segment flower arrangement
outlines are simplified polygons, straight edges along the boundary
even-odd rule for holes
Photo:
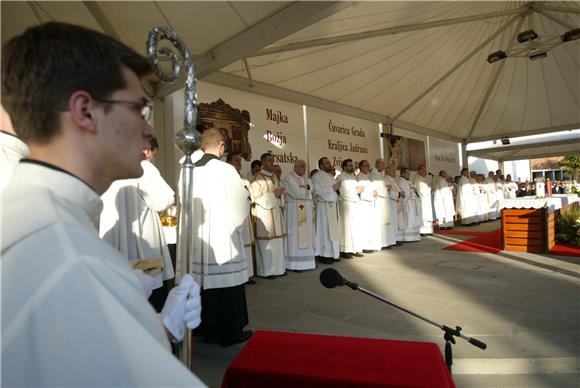
[[[576,246],[580,246],[580,207],[576,206],[572,206],[560,212],[556,222],[556,241]]]

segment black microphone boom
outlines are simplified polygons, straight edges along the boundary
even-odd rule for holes
[[[349,287],[354,290],[360,289],[359,288],[358,284],[350,282],[342,277],[337,270],[331,268],[327,268],[322,271],[320,275],[320,281],[323,286],[327,288],[334,288],[337,286],[341,286],[345,285]]]
[[[357,283],[351,282],[341,276],[339,272],[331,268],[327,268],[321,272],[320,277],[321,284],[327,288],[334,288],[338,286],[348,285],[352,290],[358,290],[368,295],[392,306],[409,314],[414,316],[439,328],[444,331],[444,338],[446,342],[445,351],[445,356],[446,364],[451,372],[452,356],[451,343],[455,344],[454,336],[462,338],[473,345],[481,349],[486,349],[487,345],[484,343],[474,338],[465,336],[461,332],[462,328],[458,326],[454,329],[447,326],[439,324],[431,320],[395,304],[380,296],[358,285]]]

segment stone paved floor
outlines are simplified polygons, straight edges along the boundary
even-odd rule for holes
[[[461,325],[464,334],[475,337],[487,343],[488,349],[483,351],[461,340],[454,347],[454,380],[458,387],[580,387],[580,258],[562,257],[523,253],[503,252],[496,254],[447,251],[440,248],[470,237],[434,235],[418,242],[367,255],[363,258],[332,264],[344,277],[392,301],[433,320],[451,326]],[[328,265],[321,265],[315,270],[303,273],[290,272],[288,276],[272,280],[258,279],[258,284],[246,287],[251,330],[263,329],[360,337],[416,340],[436,342],[443,348],[440,330],[363,294],[344,287],[326,289],[319,284],[319,272]],[[223,374],[242,347],[238,345],[226,349],[201,343],[195,345],[195,373],[212,387],[219,387]],[[460,230],[490,231],[500,227],[499,221],[495,221]]]

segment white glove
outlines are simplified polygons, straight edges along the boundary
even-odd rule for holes
[[[135,270],[138,276],[143,289],[144,294],[147,299],[151,296],[153,290],[153,286],[155,279],[155,278],[144,273],[143,271],[139,270]]]
[[[190,292],[190,296],[187,300],[185,304],[185,313],[184,318],[186,325],[189,329],[194,329],[200,325],[201,321],[201,305],[200,288],[197,283],[193,282]]]
[[[169,292],[167,299],[160,314],[163,324],[165,327],[177,341],[181,341],[183,338],[185,330],[185,323],[186,303],[190,294],[192,294],[194,299],[200,299],[199,292],[199,287],[190,275],[186,274],[181,279],[180,283]]]

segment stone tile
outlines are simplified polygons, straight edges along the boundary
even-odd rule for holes
[[[345,322],[367,329],[372,330],[389,335],[398,335],[418,333],[420,331],[418,324],[409,322],[408,320],[395,317],[390,317],[375,313],[369,312],[360,312],[346,319]]]
[[[536,330],[551,332],[566,332],[564,331],[576,332],[580,331],[580,327],[574,322],[566,321],[559,319],[554,319],[542,318],[535,315],[527,314],[521,314],[515,324],[518,326]]]
[[[492,317],[501,321],[501,323],[508,324],[513,324],[521,313],[517,311],[493,307],[486,305],[471,303],[459,302],[455,302],[443,308],[443,312],[452,312],[458,315],[472,318],[477,320],[488,319]]]
[[[309,314],[313,314],[324,317],[339,320],[343,320],[349,317],[358,312],[358,310],[348,306],[341,302],[331,302],[309,301],[295,308],[298,310]]]

